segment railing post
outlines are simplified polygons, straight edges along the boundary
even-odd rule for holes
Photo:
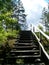
[[[33,27],[33,32],[35,32],[35,27]]]
[[[30,29],[32,32],[32,24],[30,24]]]
[[[39,31],[39,37],[41,43],[42,41],[42,35]]]
[[[41,32],[39,35],[40,41],[41,43]]]

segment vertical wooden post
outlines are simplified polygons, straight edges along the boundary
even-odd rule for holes
[[[33,32],[35,32],[35,27],[33,27]]]

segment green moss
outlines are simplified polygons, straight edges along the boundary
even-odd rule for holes
[[[24,59],[17,59],[16,62],[18,64],[24,64]]]

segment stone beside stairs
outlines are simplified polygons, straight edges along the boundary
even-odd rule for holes
[[[10,57],[7,57],[5,58],[7,60],[5,61],[6,63],[12,63],[12,64],[16,62],[16,59],[24,59],[24,63],[41,63],[42,61],[41,61],[40,48],[38,43],[37,40],[35,40],[35,38],[31,31],[22,31],[20,32],[18,41],[16,41],[16,43],[14,45],[13,49],[10,51]],[[7,59],[8,59],[8,60]],[[8,62],[7,62],[8,61]]]

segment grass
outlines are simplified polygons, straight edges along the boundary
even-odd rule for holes
[[[48,36],[49,36],[49,32],[45,32]]]
[[[37,33],[36,31],[36,35],[37,35],[39,39],[39,35],[40,35],[41,41],[41,42],[45,49],[48,54],[49,54],[49,40],[47,40],[41,33],[41,36],[38,31]],[[49,32],[44,32],[48,35],[49,35]]]
[[[17,59],[16,62],[18,64],[24,64],[24,59]]]

